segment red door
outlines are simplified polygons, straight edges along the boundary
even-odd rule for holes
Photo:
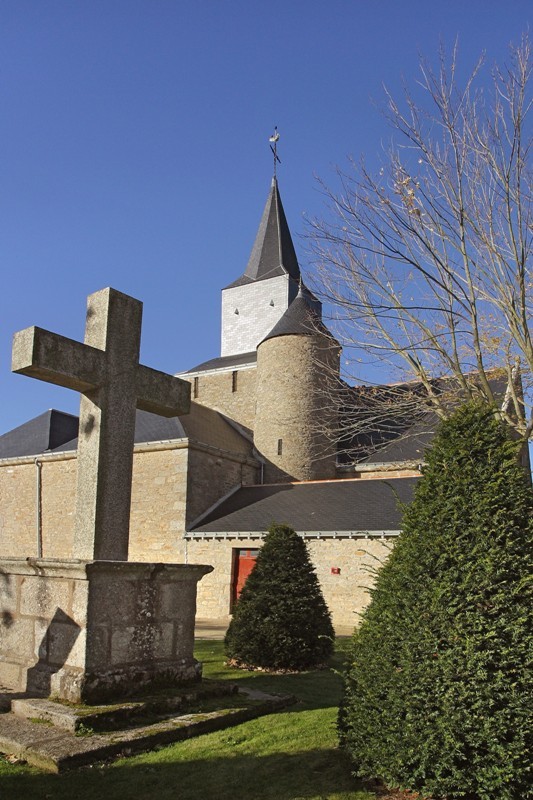
[[[258,549],[235,549],[234,554],[233,585],[232,586],[232,607],[238,599],[247,579],[255,564],[258,552]]]

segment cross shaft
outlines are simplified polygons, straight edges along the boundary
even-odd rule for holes
[[[128,554],[131,485],[136,408],[168,417],[188,413],[190,405],[190,383],[139,364],[142,311],[142,302],[108,287],[88,297],[85,340],[81,343],[36,327],[28,328],[14,335],[12,369],[17,372],[81,392],[79,431],[75,535],[73,557],[86,560],[127,560]]]

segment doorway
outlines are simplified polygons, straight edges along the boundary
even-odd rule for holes
[[[232,589],[231,594],[231,611],[239,597],[249,575],[255,565],[259,549],[243,548],[245,549],[233,549]]]

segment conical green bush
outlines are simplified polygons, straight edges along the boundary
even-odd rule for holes
[[[238,664],[267,668],[303,670],[324,663],[332,652],[334,633],[329,612],[304,541],[291,527],[273,524],[266,536],[255,565],[247,580],[237,604],[225,638],[226,655]]]
[[[518,445],[488,406],[469,403],[442,425],[430,452],[412,504],[405,510],[402,533],[388,561],[380,572],[360,628],[355,634],[339,719],[340,738],[359,776],[379,777],[391,786],[410,788],[435,798],[478,800],[523,800],[531,796],[531,734],[532,592],[533,494],[530,482],[518,460]]]

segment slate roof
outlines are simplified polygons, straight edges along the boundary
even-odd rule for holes
[[[149,412],[136,410],[135,444],[181,439],[185,438],[224,450],[243,455],[250,455],[252,451],[251,441],[240,428],[238,428],[218,412],[193,402],[190,414],[179,417],[165,418]],[[13,458],[55,452],[73,451],[77,449],[78,417],[52,409],[0,437],[0,458]]]
[[[54,450],[62,444],[76,437],[78,433],[78,416],[69,414],[52,409],[0,436],[0,458],[6,458],[39,454]]]
[[[414,382],[394,385],[347,387],[347,391],[345,415],[344,426],[349,429],[352,420],[358,432],[347,436],[339,445],[339,459],[341,463],[360,463],[369,464],[422,461],[426,450],[433,440],[440,420],[435,412],[420,413],[420,404],[414,403],[410,411],[406,410],[402,393],[407,397],[415,397],[417,393],[426,394],[422,384]],[[441,394],[443,403],[456,402],[462,393],[454,378],[441,378],[433,380],[433,385]],[[505,394],[507,383],[507,377],[496,375],[488,380],[497,403],[501,402]],[[468,376],[475,387],[476,375]]]
[[[431,413],[426,415],[425,419],[412,425],[400,435],[383,445],[366,459],[364,463],[368,464],[423,461],[425,451],[431,443],[435,435],[439,422],[437,415]]]
[[[276,178],[273,178],[272,183],[249,260],[245,271],[242,276],[225,288],[231,288],[253,282],[287,274],[297,282],[300,277],[300,271],[293,243],[281,200]]]
[[[285,523],[299,531],[380,531],[400,529],[401,516],[397,501],[407,502],[411,500],[417,478],[396,478],[385,480],[365,480],[359,479],[279,484],[243,487],[221,503],[193,528],[191,532],[254,532],[267,530],[272,522]]]
[[[245,364],[256,363],[257,359],[257,353],[255,350],[250,352],[214,358],[204,362],[189,370],[184,373],[177,374],[186,374],[213,370],[234,369],[239,367]]]

